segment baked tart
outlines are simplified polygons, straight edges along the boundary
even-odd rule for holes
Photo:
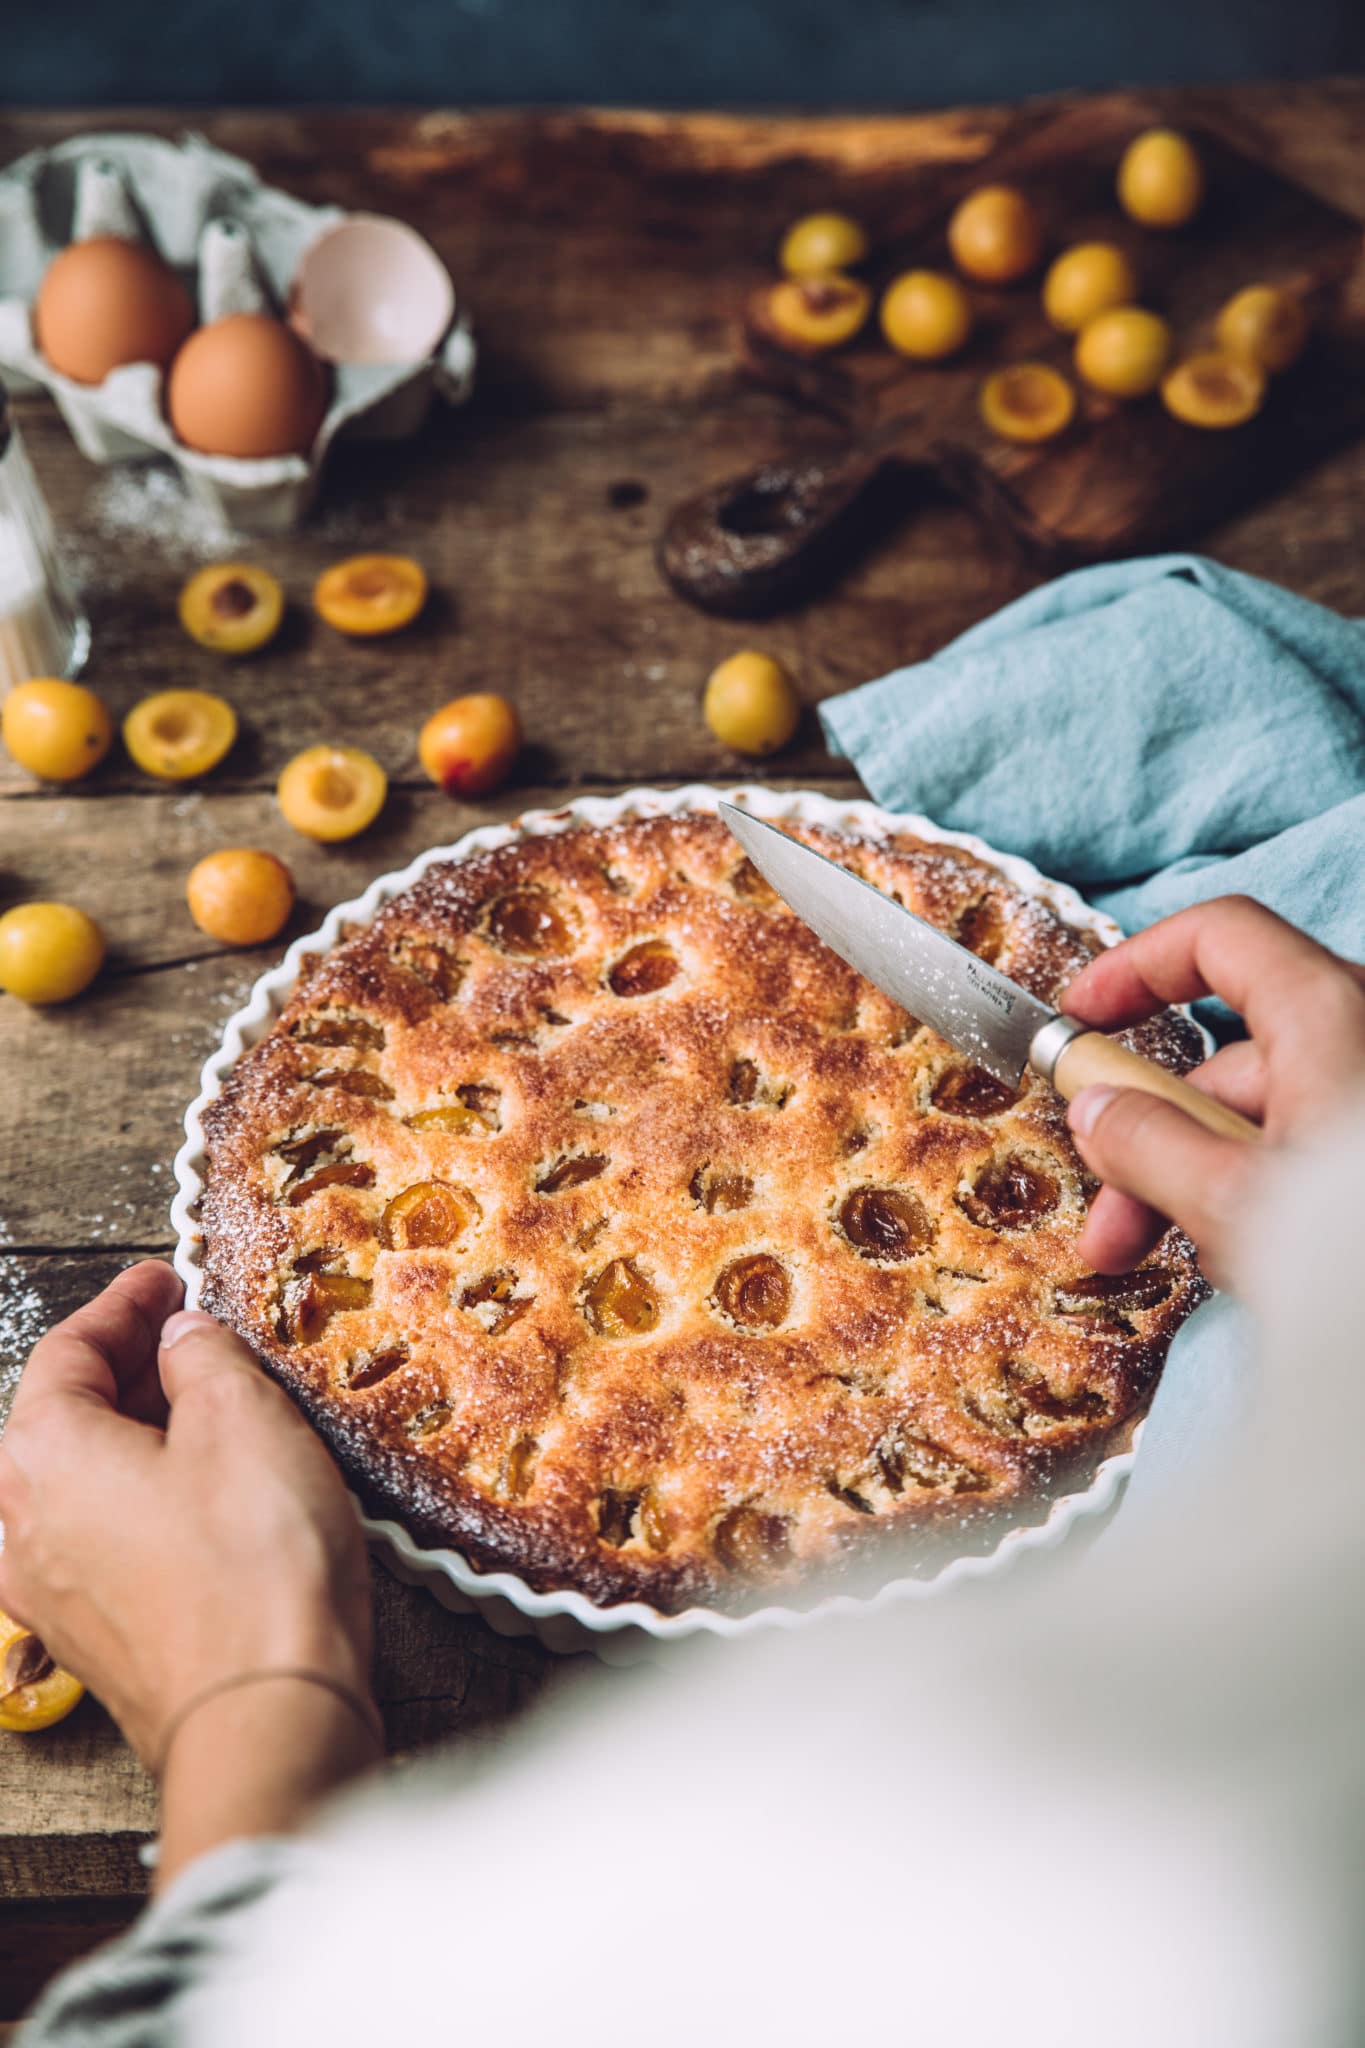
[[[1055,1093],[1031,1075],[1014,1092],[963,1059],[838,959],[776,898],[714,816],[686,813],[524,836],[495,850],[436,864],[304,972],[276,1024],[236,1065],[204,1115],[203,1303],[236,1329],[309,1414],[371,1510],[539,1589],[574,1588],[599,1605],[639,1599],[662,1613],[793,1599],[862,1561],[899,1575],[994,1546],[1004,1525],[1033,1520],[1131,1439],[1176,1328],[1205,1292],[1189,1243],[1173,1229],[1137,1272],[1107,1279],[1084,1269],[1075,1250],[1090,1193]],[[857,838],[796,824],[789,828],[1052,1001],[1095,944],[967,851],[905,835]],[[1202,1057],[1196,1029],[1170,1012],[1128,1036],[1181,1072]]]

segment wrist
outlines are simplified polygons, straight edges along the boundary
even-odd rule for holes
[[[327,1796],[374,1766],[383,1754],[378,1711],[366,1693],[350,1700],[302,1675],[280,1672],[254,1674],[245,1682],[209,1692],[191,1704],[171,1733],[162,1773],[161,1844],[157,1883],[164,1884],[198,1855],[229,1840],[248,1836],[287,1834],[299,1828]]]

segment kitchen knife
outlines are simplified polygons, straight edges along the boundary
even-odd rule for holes
[[[1093,1083],[1137,1089],[1169,1101],[1216,1135],[1254,1142],[1262,1137],[1258,1127],[1161,1067],[1050,1007],[999,971],[859,877],[770,824],[723,802],[720,814],[757,869],[804,922],[841,958],[976,1064],[1014,1088],[1030,1066],[1068,1099]]]

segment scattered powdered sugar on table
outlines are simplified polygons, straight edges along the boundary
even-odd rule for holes
[[[38,1291],[28,1283],[17,1261],[0,1260],[0,1432],[4,1427],[21,1372],[30,1352],[47,1327],[48,1311]]]
[[[240,539],[217,511],[189,494],[173,469],[156,465],[112,465],[92,483],[80,520],[63,535],[63,557],[82,586],[88,590],[117,588],[119,550],[131,543],[151,545],[162,559],[184,567],[220,557]]]
[[[132,551],[152,548],[160,559],[181,570],[259,549],[260,540],[236,532],[216,508],[192,495],[169,464],[112,464],[93,481],[79,519],[63,532],[62,557],[80,587],[88,593],[116,591],[125,585],[137,561]],[[306,530],[328,548],[344,551],[403,527],[409,518],[403,503],[388,494],[381,494],[325,506],[308,521]]]

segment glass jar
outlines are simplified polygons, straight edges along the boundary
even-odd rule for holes
[[[60,558],[50,516],[25,451],[4,387],[0,384],[0,698],[17,683],[33,677],[73,677],[83,666],[90,648],[90,631]]]

